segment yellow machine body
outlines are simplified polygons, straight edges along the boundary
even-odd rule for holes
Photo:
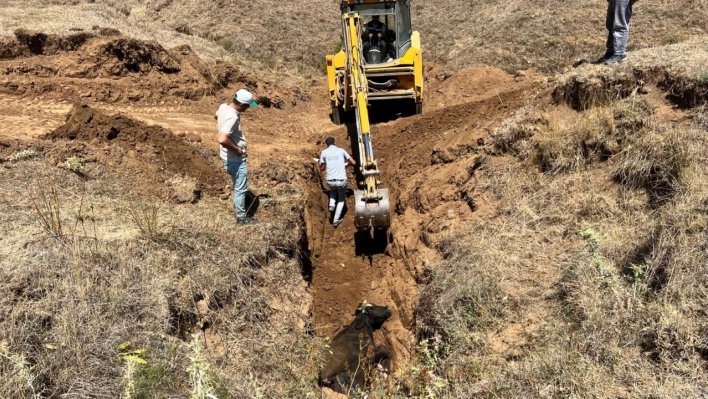
[[[351,12],[358,12],[361,20],[376,15],[384,21],[388,21],[389,41],[388,45],[390,56],[378,63],[367,63],[364,56],[364,71],[368,84],[368,98],[370,107],[376,107],[381,103],[388,100],[399,100],[408,104],[411,114],[418,114],[422,112],[424,88],[423,61],[419,31],[412,31],[410,21],[410,0],[394,0],[390,1],[372,0],[350,0],[342,2],[341,7],[344,15]],[[347,59],[346,41],[342,39],[343,50],[336,54],[326,56],[327,74],[333,121],[340,125],[344,113],[353,111],[355,107],[352,97],[346,69]],[[361,21],[362,29],[365,22]]]
[[[344,68],[346,85],[347,100],[354,112],[357,131],[358,152],[359,158],[358,166],[363,177],[363,190],[355,190],[355,225],[359,230],[374,229],[387,229],[390,225],[390,210],[388,190],[379,188],[377,178],[380,173],[373,149],[368,109],[368,85],[363,56],[361,39],[362,27],[359,14],[355,12],[343,14],[343,40],[345,44],[345,56],[346,62]]]

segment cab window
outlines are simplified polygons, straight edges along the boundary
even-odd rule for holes
[[[410,15],[410,0],[403,0],[398,3],[399,8],[398,9],[398,38],[399,46],[403,45],[411,40],[412,33]]]

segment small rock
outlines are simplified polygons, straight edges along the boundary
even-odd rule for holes
[[[192,142],[196,142],[198,143],[202,141],[202,138],[198,135],[191,133],[185,135],[185,140]]]

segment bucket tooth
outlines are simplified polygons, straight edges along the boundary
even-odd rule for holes
[[[390,225],[390,210],[389,193],[388,189],[378,189],[379,200],[365,200],[365,190],[355,190],[354,194],[355,200],[355,225],[360,230],[365,230],[370,228],[375,229],[387,229]]]

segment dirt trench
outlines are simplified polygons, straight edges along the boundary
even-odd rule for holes
[[[323,175],[313,163],[311,177],[307,189],[308,202],[305,213],[312,273],[310,287],[313,297],[312,317],[316,336],[333,338],[341,329],[352,321],[354,312],[363,300],[379,305],[389,306],[393,311],[393,315],[375,335],[376,342],[389,348],[393,355],[392,364],[394,369],[410,359],[412,346],[415,341],[412,328],[417,290],[413,267],[396,255],[394,237],[389,231],[375,231],[373,236],[368,232],[358,232],[354,225],[354,209],[353,192],[356,180],[350,167],[349,185],[343,223],[335,229],[332,225],[332,216],[328,209],[328,190]],[[351,149],[350,138],[345,130],[341,129],[331,134],[343,148],[356,157]]]
[[[372,239],[368,232],[358,233],[354,225],[353,190],[356,186],[354,172],[349,168],[349,187],[343,223],[336,230],[331,224],[331,216],[328,210],[328,193],[323,174],[313,163],[307,191],[308,202],[305,215],[312,271],[310,287],[313,298],[312,316],[315,335],[322,337],[332,337],[352,320],[357,305],[364,300],[393,308],[393,315],[375,335],[376,343],[386,345],[393,354],[392,371],[396,371],[411,358],[416,340],[414,329],[418,297],[418,282],[425,279],[431,264],[439,259],[436,244],[441,235],[474,218],[487,218],[484,195],[476,187],[475,170],[480,166],[480,159],[488,156],[494,150],[490,147],[489,130],[500,124],[510,113],[539,98],[538,84],[531,79],[515,82],[499,71],[499,79],[492,77],[481,81],[500,89],[452,105],[430,110],[423,115],[376,124],[372,129],[375,152],[380,163],[382,187],[389,188],[391,196],[392,227],[386,232],[378,231]],[[356,157],[355,126],[330,131],[338,145]]]

